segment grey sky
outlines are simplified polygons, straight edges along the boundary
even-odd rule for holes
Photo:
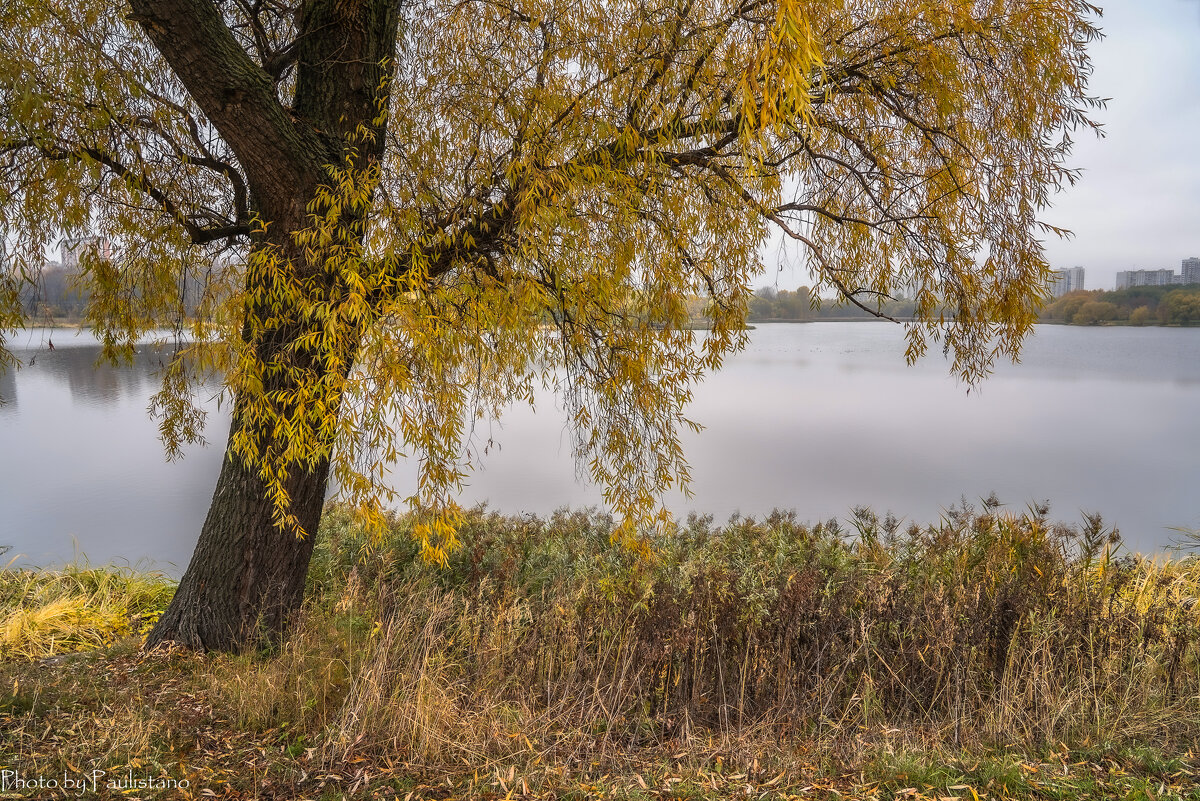
[[[1105,138],[1080,137],[1071,162],[1085,171],[1080,183],[1058,195],[1045,220],[1075,231],[1075,239],[1047,241],[1048,258],[1054,267],[1085,266],[1087,288],[1113,288],[1116,270],[1172,268],[1178,272],[1182,258],[1200,255],[1200,0],[1110,0],[1099,23],[1107,37],[1092,48],[1095,71],[1091,85],[1093,94],[1112,99],[1098,117],[1105,127]]]
[[[1078,132],[1070,165],[1084,169],[1082,180],[1053,197],[1053,207],[1043,214],[1044,221],[1074,231],[1075,237],[1063,241],[1053,236],[1046,241],[1047,258],[1054,268],[1085,266],[1087,289],[1113,289],[1117,270],[1170,268],[1179,271],[1181,259],[1200,255],[1200,0],[1099,0],[1105,11],[1098,23],[1106,37],[1090,47],[1094,69],[1089,93],[1109,100],[1107,107],[1093,115],[1104,127],[1105,138],[1099,140],[1090,132]],[[791,288],[812,281],[793,253],[780,250],[781,240],[775,239],[764,255],[769,270],[756,283]]]

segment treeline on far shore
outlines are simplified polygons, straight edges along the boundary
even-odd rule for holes
[[[1041,322],[1080,325],[1200,325],[1200,283],[1180,286],[1147,286],[1111,291],[1076,291],[1054,299],[1042,309]],[[808,286],[800,286],[795,291],[770,287],[759,288],[750,299],[747,321],[751,323],[874,320],[877,316],[844,300],[816,299]],[[37,285],[25,288],[21,296],[23,310],[34,320],[53,321],[58,324],[78,324],[85,319],[89,295],[87,288],[79,284],[78,278],[61,269],[50,269],[42,274]],[[891,319],[908,320],[914,315],[916,302],[909,298],[862,298],[864,305]],[[194,313],[196,302],[205,290],[198,278],[187,276],[180,290],[185,315]],[[706,324],[703,298],[689,298],[689,312],[693,320]]]
[[[816,303],[809,287],[801,285],[796,291],[767,287],[758,289],[750,300],[747,318],[749,322],[806,322],[844,320],[874,320],[876,316],[844,301],[840,302],[826,298]],[[878,299],[863,298],[864,305],[894,319],[903,319],[911,317],[916,305],[914,300],[885,298]]]
[[[1144,286],[1111,291],[1074,291],[1054,300],[1043,309],[1041,319],[1046,322],[1080,325],[1124,324],[1137,326],[1154,325],[1200,325],[1200,283],[1180,286]]]
[[[1096,290],[1071,292],[1048,303],[1041,312],[1040,322],[1079,325],[1132,325],[1139,326],[1162,325],[1200,325],[1200,283],[1180,286],[1145,286],[1112,291]],[[826,299],[815,304],[809,287],[803,286],[794,291],[771,288],[759,289],[750,300],[748,318],[749,322],[813,322],[827,320],[874,319],[873,315],[855,306]],[[884,298],[865,304],[894,319],[909,319],[915,311],[915,300]]]

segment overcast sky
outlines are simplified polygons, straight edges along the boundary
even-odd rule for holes
[[[1077,143],[1072,161],[1084,170],[1082,182],[1059,195],[1046,220],[1075,231],[1075,239],[1047,241],[1048,258],[1054,267],[1085,266],[1087,289],[1113,289],[1116,270],[1170,268],[1179,271],[1181,259],[1200,255],[1200,0],[1101,0],[1105,13],[1099,24],[1107,37],[1092,48],[1095,71],[1091,84],[1094,94],[1112,99],[1098,117],[1105,127],[1105,139],[1084,136]]]
[[[1200,255],[1200,0],[1098,0],[1105,13],[1098,23],[1106,37],[1091,47],[1094,69],[1090,94],[1109,99],[1107,107],[1094,115],[1104,126],[1105,137],[1098,140],[1092,133],[1079,132],[1070,165],[1084,169],[1082,181],[1054,197],[1054,207],[1042,215],[1047,222],[1074,231],[1072,240],[1049,239],[1045,246],[1052,267],[1084,266],[1087,289],[1113,289],[1117,270],[1170,268],[1178,272],[1182,259]],[[789,266],[796,260],[778,252],[776,242],[766,255],[767,265],[783,264],[778,272],[770,268],[758,283],[790,288],[810,281],[805,270]]]

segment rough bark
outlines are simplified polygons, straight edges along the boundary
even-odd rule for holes
[[[400,6],[395,0],[307,0],[298,10],[296,93],[288,106],[277,96],[273,77],[240,48],[212,0],[130,0],[131,14],[157,46],[181,82],[236,155],[250,193],[250,204],[270,232],[251,246],[273,248],[287,257],[300,275],[320,276],[321,254],[306,254],[290,236],[306,224],[306,210],[325,178],[325,167],[350,155],[361,164],[380,155],[385,137],[376,100],[390,72]],[[273,525],[273,506],[256,474],[229,447],[196,549],[173,600],[148,637],[148,648],[169,641],[197,649],[237,650],[280,637],[299,610],[330,471],[327,460],[312,468],[291,465],[287,487],[294,515],[307,536],[300,538]],[[309,331],[298,326],[257,331],[251,344],[265,363],[284,351],[304,360],[303,352],[287,347]],[[352,140],[360,125],[374,130],[372,147]],[[336,293],[338,288],[323,281],[313,281],[314,292]],[[235,403],[231,435],[241,427],[240,399]],[[321,355],[313,354],[306,366],[321,369]],[[341,369],[348,369],[353,354],[340,354]]]
[[[283,635],[302,603],[304,586],[325,495],[329,466],[326,462],[314,470],[294,470],[289,483],[293,512],[309,535],[301,538],[272,524],[272,506],[255,474],[244,467],[234,454],[227,454],[197,546],[172,602],[150,632],[147,648],[169,641],[194,649],[234,651],[262,642],[276,641]]]

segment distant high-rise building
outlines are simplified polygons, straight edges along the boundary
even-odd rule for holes
[[[107,260],[112,259],[112,245],[110,240],[102,236],[82,236],[84,237],[63,238],[61,245],[61,261],[64,268],[73,272],[78,271],[80,260],[82,256],[89,252],[93,252],[97,257]]]
[[[1060,297],[1071,292],[1083,290],[1085,286],[1085,270],[1081,265],[1071,268],[1053,271],[1051,276],[1050,289],[1053,297]]]
[[[1185,284],[1200,284],[1200,258],[1192,257],[1183,260],[1181,266],[1182,282]]]
[[[1174,271],[1169,269],[1151,270],[1143,270],[1118,271],[1116,281],[1116,290],[1142,286],[1168,286],[1172,284],[1175,276]]]

